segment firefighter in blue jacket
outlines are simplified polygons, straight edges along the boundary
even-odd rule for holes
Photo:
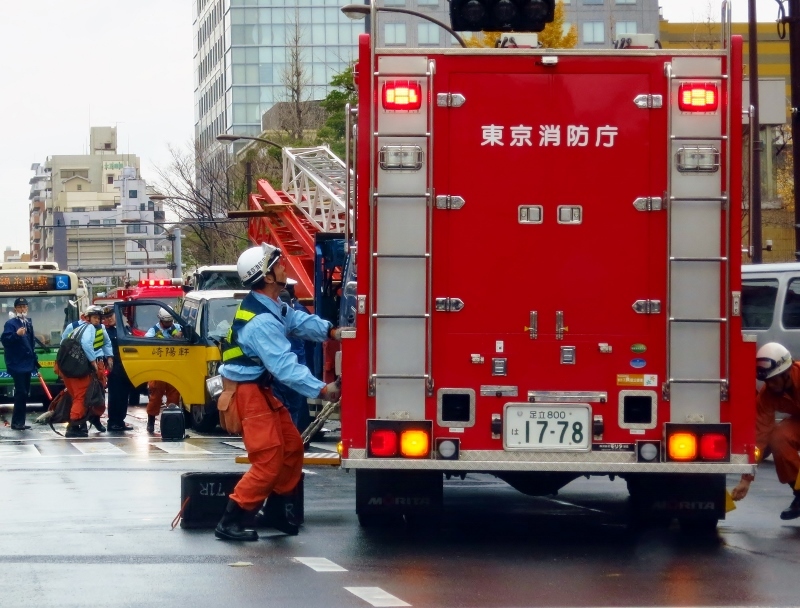
[[[36,374],[40,366],[35,352],[34,333],[31,319],[27,317],[28,307],[28,301],[21,296],[14,301],[15,316],[6,321],[0,340],[3,344],[6,367],[14,382],[14,402],[12,415],[11,428],[20,431],[30,429],[30,425],[26,425],[26,412],[27,400],[29,395],[32,375]]]

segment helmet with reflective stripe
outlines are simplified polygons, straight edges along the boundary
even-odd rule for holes
[[[172,320],[172,316],[166,309],[162,308],[160,308],[157,314],[158,319],[162,321]]]
[[[776,342],[772,342],[764,345],[757,351],[756,370],[757,379],[762,381],[776,376],[789,369],[792,364],[792,358],[790,352],[782,345]]]
[[[241,254],[237,262],[237,271],[244,286],[249,287],[261,279],[267,273],[271,271],[273,267],[279,260],[282,254],[280,249],[263,242],[260,246],[250,248]]]

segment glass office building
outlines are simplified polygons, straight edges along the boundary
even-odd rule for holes
[[[298,47],[306,81],[304,100],[317,100],[326,97],[332,75],[342,71],[356,56],[358,35],[365,31],[365,21],[352,21],[341,13],[342,0],[194,0],[195,63],[195,137],[204,148],[214,144],[216,136],[221,133],[258,135],[261,131],[261,117],[274,103],[288,100],[285,74],[292,62],[288,59],[293,48]]]

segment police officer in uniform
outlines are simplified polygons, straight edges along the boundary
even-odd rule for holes
[[[21,297],[14,301],[15,315],[6,322],[0,339],[4,347],[4,356],[7,370],[14,382],[14,401],[11,424],[13,430],[23,431],[31,428],[26,422],[26,410],[32,376],[40,367],[35,350],[34,335],[32,321],[27,317],[28,307],[28,301]]]
[[[123,432],[133,430],[133,426],[125,422],[130,394],[134,389],[123,367],[119,354],[119,348],[117,340],[117,330],[116,317],[113,306],[106,306],[103,310],[103,323],[111,343],[113,355],[116,363],[112,368],[108,376],[108,423],[107,428],[109,432]]]
[[[252,289],[238,308],[224,351],[220,373],[227,382],[235,384],[231,406],[237,408],[242,425],[242,435],[251,465],[230,496],[226,509],[214,532],[217,537],[224,540],[253,541],[259,539],[256,531],[245,527],[243,520],[247,513],[255,511],[269,498],[265,507],[265,524],[291,535],[297,534],[299,527],[287,518],[285,508],[286,496],[294,490],[300,479],[303,460],[303,443],[287,409],[272,394],[269,385],[274,378],[306,397],[320,397],[330,401],[337,400],[341,391],[336,383],[326,384],[313,376],[307,367],[298,364],[297,358],[291,351],[290,336],[318,342],[341,338],[341,331],[319,317],[294,310],[280,300],[280,293],[287,285],[287,276],[280,249],[266,244],[246,250],[238,259],[237,270],[244,286]]]

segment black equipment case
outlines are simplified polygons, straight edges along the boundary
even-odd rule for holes
[[[182,441],[185,437],[185,419],[183,409],[178,405],[174,404],[170,404],[161,412],[160,421],[161,436],[162,440],[171,441]]]
[[[236,485],[245,473],[209,472],[188,472],[181,475],[181,503],[183,511],[180,526],[184,528],[214,528],[220,520],[228,502],[228,496],[233,492]],[[303,482],[304,474],[301,474],[301,479],[291,496],[287,496],[286,509],[291,513],[298,524],[302,524],[304,520],[304,486]]]

